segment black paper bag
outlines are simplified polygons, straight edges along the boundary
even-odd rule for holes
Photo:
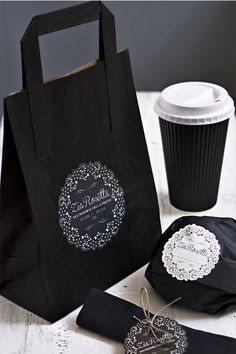
[[[81,304],[88,295],[88,291],[92,286],[106,289],[149,261],[161,233],[157,198],[133,82],[128,50],[117,52],[114,20],[113,16],[104,5],[98,2],[92,2],[34,17],[24,35],[21,43],[23,75],[23,90],[5,99],[4,138],[1,189],[1,294],[12,301],[51,321],[57,320]],[[99,19],[100,59],[83,69],[49,82],[43,82],[38,36],[89,22]]]
[[[77,325],[96,333],[118,341],[123,342],[131,328],[137,324],[137,320],[132,316],[135,316],[140,319],[145,318],[143,309],[134,304],[104,292],[97,289],[91,289],[89,296],[77,317],[76,321]],[[180,325],[185,331],[188,345],[185,354],[209,354],[211,353],[218,354],[226,353],[229,354],[235,354],[236,350],[236,339],[229,337],[214,334],[194,329]],[[152,353],[157,353],[154,349]],[[179,353],[183,351],[175,351]]]

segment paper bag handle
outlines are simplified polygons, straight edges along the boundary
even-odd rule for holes
[[[98,1],[94,1],[59,10],[33,17],[21,41],[23,85],[27,90],[34,136],[36,152],[38,160],[43,159],[51,155],[51,140],[49,115],[47,109],[47,101],[44,88],[42,68],[40,55],[39,36],[98,20],[99,20],[99,57],[104,60],[105,69],[107,81],[108,99],[110,99],[111,93],[109,82],[115,58],[116,51],[116,39],[114,18],[110,11],[106,8],[104,4]]]

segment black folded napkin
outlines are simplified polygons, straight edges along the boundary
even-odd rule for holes
[[[231,218],[185,216],[175,220],[163,234],[160,239],[154,255],[145,273],[147,279],[158,294],[165,298],[167,302],[176,297],[182,297],[181,301],[179,305],[188,307],[196,311],[201,311],[211,313],[222,313],[236,309],[236,221]],[[163,263],[162,256],[163,250],[166,244],[175,233],[191,224],[194,224],[204,228],[214,234],[220,246],[220,251],[219,260],[210,273],[202,277],[195,280],[179,280],[168,273]]]
[[[138,323],[133,317],[134,315],[140,319],[144,318],[143,309],[129,302],[109,294],[97,289],[91,289],[87,300],[79,314],[76,321],[77,325],[96,333],[118,341],[123,342],[131,328]],[[209,333],[182,326],[186,332],[188,343],[186,354],[208,354],[212,353],[217,354],[236,354],[236,339],[224,336]]]

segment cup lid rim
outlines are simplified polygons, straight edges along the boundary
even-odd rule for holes
[[[161,118],[173,122],[181,124],[194,125],[210,124],[222,121],[228,119],[235,112],[234,103],[232,99],[224,88],[215,84],[206,82],[191,81],[187,82],[184,82],[171,85],[164,89],[156,100],[154,106],[154,112]]]

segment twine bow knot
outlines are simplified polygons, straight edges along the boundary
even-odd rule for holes
[[[162,311],[173,304],[181,299],[181,297],[178,298],[166,305],[162,308],[152,317],[151,318],[150,308],[149,297],[148,292],[146,288],[142,288],[140,293],[140,297],[142,308],[145,316],[144,320],[143,318],[142,320],[135,316],[133,316],[134,318],[146,327],[147,327],[147,335],[151,332],[152,334],[155,338],[161,345],[165,345],[170,343],[170,342],[173,337],[173,335],[169,332],[161,329],[155,325],[155,320],[160,313]],[[159,332],[165,334],[166,340],[165,339],[163,340],[156,335],[156,332]],[[145,303],[146,301],[146,305],[145,307]]]

